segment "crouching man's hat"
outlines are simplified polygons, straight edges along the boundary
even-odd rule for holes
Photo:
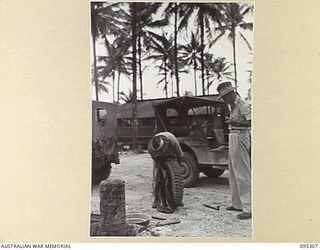
[[[218,100],[219,99],[220,99],[225,95],[235,90],[236,88],[232,86],[231,82],[222,82],[222,83],[218,85],[217,90],[219,94]]]

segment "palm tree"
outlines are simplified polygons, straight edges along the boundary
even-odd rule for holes
[[[138,143],[137,138],[137,87],[137,71],[136,52],[137,30],[137,23],[138,25],[137,18],[137,3],[132,2],[134,3],[129,3],[130,14],[132,19],[131,20],[131,34],[132,56],[132,70],[133,82],[132,80],[133,85],[132,108],[133,130],[132,143],[132,147],[135,151],[136,150],[138,145],[136,144]]]
[[[115,87],[115,72],[118,72],[117,78],[118,82],[117,83],[117,103],[120,99],[120,77],[122,73],[126,76],[129,76],[129,64],[128,60],[129,48],[130,44],[128,40],[124,39],[127,37],[120,36],[119,38],[115,39],[112,44],[105,38],[105,43],[107,55],[99,57],[99,61],[104,62],[104,66],[100,66],[101,70],[100,72],[104,77],[108,77],[111,75],[113,79],[113,90]],[[113,92],[113,100],[115,103],[114,90]]]
[[[103,65],[101,66],[97,66],[96,69],[97,75],[98,87],[99,89],[101,85],[101,81],[104,81],[105,83],[106,78],[112,77],[112,101],[115,102],[115,95],[114,97],[115,89],[115,70],[112,68],[107,67],[109,66]],[[108,93],[110,92],[108,91],[104,91]],[[109,85],[110,85],[109,81],[108,84]]]
[[[252,61],[248,62],[249,65],[251,65],[251,69],[249,70],[247,70],[247,71],[249,75],[248,76],[248,80],[247,80],[249,84],[249,87],[247,95],[246,101],[251,102],[252,98],[252,86],[253,78],[252,80],[253,76],[252,65]],[[248,54],[253,54],[251,53],[250,53]]]
[[[182,8],[179,10],[183,13],[183,17],[180,23],[179,28],[188,28],[188,24],[191,17],[193,13],[196,13],[196,22],[200,30],[200,45],[201,43],[200,51],[201,57],[202,89],[202,94],[205,95],[205,88],[204,57],[204,49],[205,45],[204,40],[205,33],[204,29],[206,28],[207,33],[210,35],[211,33],[211,28],[210,21],[220,24],[223,17],[221,11],[221,4],[215,3],[187,3],[182,5]]]
[[[97,69],[96,52],[96,40],[99,35],[104,28],[101,24],[103,23],[99,14],[99,8],[103,7],[102,6],[102,3],[97,3],[91,2],[91,34],[92,38],[93,58],[94,59],[93,66],[93,77],[95,85],[96,101],[100,100],[99,99],[99,89],[98,84],[99,86],[98,79]]]
[[[169,82],[168,81],[170,75],[171,81],[171,95],[173,98],[174,94],[174,83],[173,79],[175,74],[175,66],[173,62],[169,60],[164,60],[160,66],[157,66],[155,67],[159,69],[159,75],[161,75],[164,77],[156,84],[159,85],[163,82],[164,82],[164,86],[163,90],[165,93],[167,99],[168,97],[168,86]],[[185,69],[186,65],[183,61],[179,60],[178,63],[179,70],[178,73],[180,74],[185,73],[189,73],[189,69]],[[173,47],[172,51],[174,49]]]
[[[181,45],[181,60],[183,60],[186,66],[187,65],[192,65],[193,67],[194,80],[195,90],[194,94],[197,96],[197,80],[196,73],[198,69],[198,66],[201,65],[201,45],[193,32],[191,32],[191,36],[190,40],[187,45]]]
[[[164,12],[167,18],[168,18],[172,15],[174,15],[174,59],[175,73],[176,83],[177,95],[179,98],[180,94],[179,89],[180,89],[179,82],[179,74],[178,55],[178,41],[177,43],[178,37],[178,26],[179,12],[179,8],[180,4],[176,2],[174,3],[169,3]]]
[[[93,58],[93,78],[95,83],[96,95],[96,100],[99,101],[99,84],[97,68],[96,42],[97,39],[106,35],[107,34],[111,34],[118,35],[122,32],[118,25],[121,24],[121,20],[114,18],[114,16],[118,12],[113,9],[116,4],[110,4],[108,5],[104,3],[95,2],[91,2],[91,34],[92,38]]]
[[[159,84],[158,85],[163,82],[164,82],[164,90],[166,94],[166,98],[168,98],[168,76],[170,73],[170,69],[172,69],[173,61],[173,53],[174,47],[172,46],[173,38],[172,36],[167,37],[163,32],[162,36],[152,32],[149,32],[150,37],[149,38],[149,42],[146,49],[150,51],[150,55],[145,59],[149,60],[160,61],[160,65],[155,66],[159,69],[159,74],[164,76],[163,77],[157,84]]]
[[[97,76],[98,85],[98,91],[99,93],[106,92],[104,93],[109,93],[109,90],[107,86],[111,84],[110,83],[106,81],[105,82],[105,77],[103,77],[103,76],[99,74],[99,70],[98,72],[98,78]],[[95,83],[96,83],[94,78],[92,78],[92,84],[95,85]],[[94,75],[94,67],[92,67],[92,75]]]
[[[164,83],[163,92],[165,93],[165,97],[168,98],[168,86],[167,73],[166,71],[162,72],[161,73],[161,69],[159,65],[159,75],[161,75],[164,77],[162,78],[157,82],[157,86],[159,86],[163,81]]]
[[[209,95],[210,92],[210,88],[215,81],[219,83],[223,80],[227,79],[231,79],[233,80],[232,76],[232,72],[228,71],[231,65],[228,63],[226,58],[222,57],[214,58],[215,57],[211,54],[206,53],[205,56],[205,65],[207,76],[207,85],[206,87]]]
[[[240,30],[253,30],[253,22],[245,22],[245,17],[253,10],[253,6],[245,4],[232,3],[222,4],[222,11],[224,14],[224,24],[217,28],[221,32],[219,36],[215,40],[221,37],[226,33],[229,32],[228,38],[232,41],[233,53],[233,61],[234,71],[235,85],[237,88],[237,83],[236,50],[236,38],[238,34],[245,42],[250,50],[252,50],[251,46],[246,38]]]
[[[120,93],[121,100],[125,101],[126,102],[132,102],[133,100],[133,93],[131,89],[127,90],[130,92],[127,94],[122,91]]]
[[[148,44],[149,30],[151,28],[159,28],[168,25],[168,20],[167,18],[156,20],[154,20],[154,14],[156,14],[160,7],[161,7],[162,3],[138,3],[136,4],[137,10],[137,31],[138,53],[139,76],[140,84],[140,98],[142,101],[143,97],[143,92],[142,69],[142,39],[146,45],[147,42]]]
[[[130,43],[132,50],[132,56],[131,60],[132,66],[131,65],[132,81],[132,94],[133,92],[132,101],[133,125],[133,134],[132,139],[133,137],[132,143],[133,149],[137,149],[137,41],[139,45],[138,39],[142,29],[139,29],[139,25],[144,20],[153,13],[157,10],[160,5],[160,3],[149,5],[147,9],[141,8],[141,3],[133,2],[127,4],[129,12],[122,11],[123,19],[122,26],[125,31],[129,27],[131,35]],[[141,85],[141,95],[143,95],[143,90]],[[138,47],[138,54],[140,51]],[[125,6],[125,3],[121,4]]]

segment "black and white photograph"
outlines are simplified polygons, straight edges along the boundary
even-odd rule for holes
[[[142,0],[138,1],[110,0],[1,0],[0,5],[0,55],[1,179],[0,248],[18,249],[25,248],[109,249],[127,247],[133,249],[183,248],[246,249],[270,246],[277,249],[318,249],[320,240],[319,157],[316,152],[319,147],[320,107],[320,43],[319,0],[296,1],[286,0],[250,0],[162,1]]]
[[[91,81],[92,133],[90,190],[91,194],[90,228],[88,233],[90,237],[198,237],[252,239],[254,230],[252,220],[255,215],[252,193],[252,144],[254,140],[251,135],[252,110],[253,60],[254,4],[242,2],[110,2],[90,2],[90,65]]]

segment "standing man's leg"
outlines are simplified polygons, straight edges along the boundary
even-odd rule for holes
[[[243,210],[243,213],[237,215],[239,219],[251,219],[251,171],[250,148],[250,131],[244,131],[239,134],[237,150],[236,148],[234,158],[233,164],[233,168],[236,178],[236,182],[239,192],[239,194]]]
[[[158,203],[159,203],[160,184],[160,181],[161,175],[159,167],[161,167],[156,164],[158,164],[154,159],[153,164],[153,181],[152,186],[153,184],[153,190],[154,200],[152,204],[152,208],[156,208]]]
[[[251,213],[251,170],[250,147],[250,132],[246,131],[239,134],[239,138],[238,149],[236,152],[235,162],[234,162],[237,167],[235,169],[236,180],[243,209],[244,213],[245,212]]]
[[[235,210],[232,208],[234,208],[239,211],[243,210],[242,209],[242,205],[241,203],[239,191],[237,183],[236,175],[236,171],[234,168],[236,167],[236,163],[237,163],[235,160],[237,156],[238,140],[239,135],[236,133],[230,133],[229,136],[229,160],[228,158],[229,164],[229,183],[231,192],[232,200],[232,207],[227,208],[227,210]]]

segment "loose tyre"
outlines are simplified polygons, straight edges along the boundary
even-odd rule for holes
[[[184,152],[183,151],[184,155],[181,160],[181,167],[183,182],[184,187],[191,187],[195,186],[198,181],[199,177],[199,170],[197,165],[196,160],[193,155],[188,152]]]
[[[170,175],[170,179],[172,192],[174,201],[176,206],[177,207],[182,205],[183,195],[183,188],[184,190],[182,175],[181,176],[181,171],[179,163],[175,160],[170,160],[165,162],[167,168]]]
[[[206,176],[211,177],[218,177],[222,175],[223,174],[225,170],[223,169],[218,169],[211,167],[203,167],[202,171]]]

